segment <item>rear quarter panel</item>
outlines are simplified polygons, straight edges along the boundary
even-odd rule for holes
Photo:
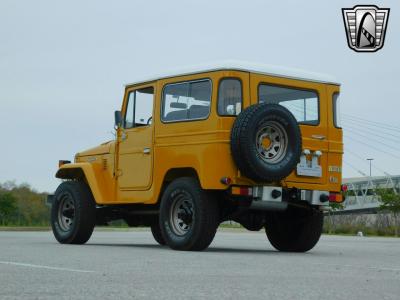
[[[190,167],[196,170],[202,187],[206,189],[227,189],[225,185],[221,184],[220,179],[225,176],[235,178],[238,174],[231,155],[230,154],[230,131],[235,118],[231,116],[227,117],[218,116],[217,109],[218,87],[221,79],[227,77],[239,78],[242,83],[242,88],[244,92],[249,90],[249,74],[246,72],[232,71],[218,71],[206,73],[162,80],[158,82],[158,89],[159,93],[156,98],[161,100],[156,102],[155,119],[156,124],[154,149],[155,153],[155,165],[154,163],[155,180],[162,180],[168,169]],[[211,109],[209,117],[205,120],[188,121],[168,123],[163,123],[161,120],[162,91],[165,84],[200,79],[208,78],[212,80],[212,90]],[[250,102],[249,94],[244,94],[243,105],[248,106]]]

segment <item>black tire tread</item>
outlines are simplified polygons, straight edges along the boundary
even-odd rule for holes
[[[165,239],[163,238],[161,230],[158,222],[153,224],[152,224],[150,228],[151,228],[151,231],[154,238],[157,243],[163,246],[166,245]]]

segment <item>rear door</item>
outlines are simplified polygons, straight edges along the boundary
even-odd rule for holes
[[[284,180],[287,182],[300,182],[318,184],[326,184],[327,172],[326,168],[328,160],[328,140],[326,88],[324,84],[303,81],[269,76],[258,74],[250,74],[251,96],[252,104],[261,103],[274,103],[279,104],[287,108],[294,116],[298,121],[302,135],[302,148],[310,150],[312,154],[316,151],[321,151],[322,155],[318,159],[319,164],[322,168],[322,177],[316,177],[300,175],[295,170]],[[308,155],[308,160],[312,159],[312,155]]]

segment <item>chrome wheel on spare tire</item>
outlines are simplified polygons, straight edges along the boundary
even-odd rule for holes
[[[191,250],[198,251],[207,248],[214,238],[219,222],[219,213],[217,200],[214,196],[214,194],[201,189],[200,185],[197,179],[189,177],[183,177],[177,179],[170,183],[164,192],[161,200],[160,209],[159,220],[161,232],[166,244],[173,249],[180,250]]]
[[[282,125],[276,122],[272,121],[260,127],[258,131],[256,136],[257,152],[261,159],[268,163],[276,163],[281,161],[286,155],[288,140],[287,134],[285,130]]]
[[[238,168],[243,175],[255,181],[273,182],[278,181],[288,176],[295,168],[299,161],[302,149],[302,141],[300,129],[296,119],[288,109],[280,105],[263,103],[250,106],[240,113],[234,122],[231,134],[231,150],[233,158]]]

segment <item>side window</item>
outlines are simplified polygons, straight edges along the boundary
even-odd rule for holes
[[[154,96],[154,90],[153,86],[148,88],[140,89],[132,92],[129,94],[127,108],[125,116],[125,128],[130,128],[150,125],[152,122],[152,116]]]
[[[339,93],[334,93],[333,96],[333,114],[334,126],[337,128],[341,128],[341,123],[340,106]]]
[[[317,125],[319,124],[319,101],[317,93],[313,91],[291,88],[282,87],[264,84],[260,84],[258,92],[258,99],[259,103],[268,103],[279,104],[287,108],[294,116],[298,122],[302,124]]]
[[[134,124],[134,108],[135,96],[135,92],[130,92],[128,98],[128,102],[126,111],[125,115],[124,126],[126,128],[132,128]]]
[[[136,91],[135,104],[135,126],[143,126],[150,125],[152,122],[152,116],[154,96],[154,90],[153,86],[148,88],[142,89]]]
[[[206,119],[209,115],[210,111],[211,93],[211,80],[200,80],[198,81],[188,82],[173,84],[169,84],[164,87],[163,95],[161,119],[165,122],[181,121],[186,120],[195,120]]]
[[[220,81],[219,85],[218,98],[218,114],[224,116],[224,115],[228,116],[237,115],[241,112],[242,102],[242,88],[240,79],[227,78]]]

